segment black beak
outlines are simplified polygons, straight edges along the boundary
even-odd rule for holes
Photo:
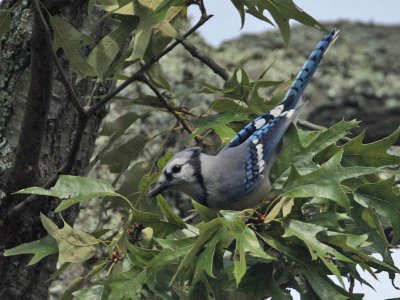
[[[171,183],[169,181],[165,181],[160,183],[157,182],[155,186],[153,187],[149,193],[149,197],[151,198],[156,196],[162,192],[163,191],[167,189],[171,186]]]

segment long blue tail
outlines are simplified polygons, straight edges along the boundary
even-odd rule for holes
[[[339,31],[340,30],[334,29],[318,43],[316,47],[311,53],[309,57],[296,77],[292,85],[282,101],[280,102],[278,106],[258,117],[246,126],[233,138],[228,147],[234,147],[239,145],[245,141],[257,130],[283,112],[288,111],[296,107],[302,94],[319,65],[324,55],[335,40]]]
[[[312,77],[319,65],[324,55],[328,50],[336,38],[339,31],[340,30],[334,29],[319,42],[315,48],[311,53],[301,69],[297,75],[292,85],[289,90],[280,104],[283,104],[285,108],[284,110],[289,110],[294,108],[297,104],[301,96]]]

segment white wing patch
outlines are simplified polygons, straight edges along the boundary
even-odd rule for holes
[[[284,105],[282,104],[275,107],[275,108],[270,111],[270,114],[275,118],[279,116],[283,110],[284,109]]]
[[[262,158],[260,161],[259,159],[258,165],[259,169],[259,173],[261,173],[263,170],[265,166],[265,162]]]
[[[293,109],[292,109],[288,111],[286,115],[286,119],[287,117],[288,119],[291,118],[295,110]]]
[[[266,121],[264,118],[261,118],[255,122],[254,125],[256,129],[260,129],[261,127],[265,125]]]

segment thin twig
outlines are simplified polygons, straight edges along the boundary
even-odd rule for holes
[[[162,103],[167,110],[173,114],[178,122],[182,125],[184,129],[190,133],[194,131],[181,116],[177,111],[176,112],[175,106],[171,105],[168,101],[160,92],[157,88],[146,76],[142,75],[143,76],[140,76],[139,80],[146,84],[156,95],[161,103]]]
[[[92,115],[95,112],[102,107],[109,101],[113,98],[133,82],[138,80],[142,74],[146,71],[153,65],[172,50],[186,38],[194,32],[212,17],[212,15],[207,15],[209,16],[201,17],[200,19],[195,25],[182,36],[182,40],[177,40],[171,44],[171,45],[164,49],[161,53],[154,57],[126,80],[120,85],[115,89],[109,93],[102,99],[89,108],[87,111],[88,116]]]
[[[206,17],[207,15],[206,9],[204,4],[203,0],[197,0],[196,3],[198,5],[202,15],[202,17]]]
[[[327,129],[327,128],[323,126],[317,125],[308,121],[300,119],[298,119],[297,122],[297,124],[306,129],[308,129],[314,131],[322,131]],[[351,141],[351,138],[345,136],[340,139],[341,140],[345,142]]]
[[[96,81],[89,98],[85,107],[85,109],[89,109],[92,104],[93,106],[93,101],[94,97],[98,90],[100,86],[100,81],[98,80]]]
[[[308,129],[314,131],[320,131],[325,130],[328,128],[318,125],[317,125],[308,121],[300,119],[298,119],[297,122],[297,124],[306,129]]]
[[[191,213],[191,214],[187,216],[182,219],[185,223],[188,223],[192,221],[197,217],[200,215],[196,212],[195,212]]]
[[[62,81],[68,92],[73,105],[81,116],[86,115],[85,111],[79,100],[71,83],[61,64],[55,51],[53,47],[50,47],[51,51],[52,58],[59,73],[61,77]],[[50,45],[52,45],[51,34],[50,30],[40,8],[38,0],[33,0],[34,5],[37,12],[38,13],[45,31],[45,34]]]
[[[189,42],[187,41],[182,41],[182,44],[184,47],[193,57],[198,59],[210,68],[215,74],[219,75],[222,79],[226,81],[229,79],[229,75],[227,71],[221,66],[216,63],[213,59],[207,56],[202,54],[197,47],[196,47]]]
[[[177,111],[190,116],[194,117],[198,117],[199,116],[195,114],[190,111],[185,107],[176,106],[175,109]]]

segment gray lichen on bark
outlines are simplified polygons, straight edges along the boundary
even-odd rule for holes
[[[20,124],[24,111],[24,105],[27,100],[27,88],[29,84],[30,43],[30,38],[32,27],[32,21],[30,10],[27,5],[21,4],[15,11],[15,17],[12,18],[11,31],[5,35],[1,42],[0,69],[0,172],[0,192],[4,191],[9,173],[12,169],[13,155],[18,141]],[[8,0],[0,4],[2,7],[6,7]]]
[[[32,30],[32,15],[27,1],[21,1],[13,10],[11,31],[4,36],[1,42],[0,69],[0,230],[0,299],[47,299],[49,282],[46,281],[55,268],[56,257],[50,258],[28,268],[26,266],[28,257],[5,257],[1,255],[3,249],[8,249],[17,245],[42,238],[46,234],[40,222],[39,217],[40,212],[46,213],[55,220],[59,217],[49,212],[57,205],[56,200],[47,198],[38,199],[20,214],[11,218],[7,218],[7,211],[22,199],[10,195],[14,190],[5,184],[10,181],[20,132],[21,124],[25,111],[30,80],[30,42]],[[34,185],[39,185],[52,176],[65,161],[68,155],[78,120],[78,116],[70,101],[65,88],[59,79],[59,75],[55,73],[52,85],[53,85],[50,107],[45,119],[45,132],[40,153],[37,177],[33,178]],[[93,151],[94,143],[100,123],[107,111],[104,109],[93,116],[89,121],[85,130],[80,148],[73,166],[71,173],[82,175]],[[63,11],[62,16],[77,28],[86,30],[97,41],[103,36],[109,25],[107,21],[93,31],[84,21],[87,14],[85,5],[71,6]],[[82,98],[90,93],[94,84],[92,80],[82,80],[75,88],[77,95]],[[66,221],[72,225],[77,213],[77,208],[73,208],[63,215]],[[104,84],[102,92],[104,95],[113,83]],[[7,7],[11,1],[1,2],[1,7]],[[67,71],[67,61],[62,59],[65,68]]]

